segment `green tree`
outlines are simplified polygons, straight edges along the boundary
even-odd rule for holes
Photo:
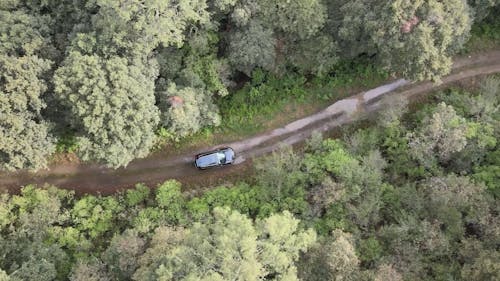
[[[408,78],[415,80],[437,80],[450,71],[452,62],[451,56],[464,44],[469,34],[472,21],[467,3],[463,0],[437,1],[407,1],[403,0],[391,1],[378,0],[374,1],[357,0],[345,3],[341,8],[341,23],[339,29],[332,32],[338,32],[338,37],[342,40],[341,45],[347,51],[354,50],[353,55],[364,53],[377,54],[382,65]]]
[[[326,8],[321,0],[299,0],[281,1],[277,2],[272,0],[259,0],[260,8],[262,13],[262,17],[266,20],[267,24],[290,35],[301,39],[305,39],[314,35],[322,28],[326,20]]]
[[[70,109],[72,116],[71,124],[77,132],[79,147],[78,152],[83,160],[95,160],[115,168],[126,165],[135,158],[146,156],[153,145],[155,138],[154,131],[159,121],[158,110],[155,105],[154,92],[154,78],[157,74],[154,66],[147,66],[145,62],[138,60],[129,63],[125,58],[115,57],[105,59],[95,55],[91,56],[81,54],[77,52],[71,52],[62,65],[56,72],[54,77],[55,91],[58,95],[60,100]]]
[[[260,67],[267,70],[273,70],[275,65],[275,45],[276,43],[272,29],[266,28],[263,23],[257,20],[252,20],[246,28],[236,30],[229,35],[228,59],[235,69],[239,70],[250,76],[253,69],[257,67]]]
[[[129,279],[138,267],[138,262],[140,255],[142,255],[145,249],[145,240],[138,235],[137,231],[133,230],[125,230],[121,235],[116,235],[111,239],[110,244],[102,255],[102,259],[107,267],[107,271],[112,275],[114,280],[129,280]]]
[[[161,91],[157,94],[159,102],[159,107],[161,111],[161,124],[166,128],[173,133],[176,139],[187,136],[198,131],[202,128],[208,126],[216,126],[220,124],[220,117],[217,108],[213,102],[212,95],[202,88],[184,87],[177,87],[175,83],[171,83],[167,86],[165,91]]]
[[[495,250],[485,245],[478,240],[468,238],[470,239],[465,240],[460,250],[462,257],[465,262],[464,266],[461,269],[461,276],[463,279],[480,280],[494,280],[500,278],[500,254]]]
[[[299,226],[300,221],[294,218],[290,212],[285,211],[281,214],[274,214],[267,218],[257,222],[257,229],[260,237],[259,246],[259,259],[263,264],[266,275],[274,276],[275,280],[298,280],[297,276],[297,269],[295,263],[299,260],[300,254],[306,252],[309,247],[316,241],[316,234],[312,229],[302,230]]]
[[[492,9],[491,8],[500,4],[500,0],[467,0],[473,11],[473,14],[476,22],[479,22],[486,18]]]
[[[118,214],[123,210],[124,206],[121,206],[115,198],[111,197],[96,197],[91,195],[87,195],[76,201],[72,207],[70,212],[74,227],[91,239],[94,239],[100,237],[106,233],[109,233],[115,230],[115,224]]]
[[[268,156],[263,158],[258,161],[255,166],[258,175],[257,179],[260,198],[265,205],[261,207],[260,215],[266,216],[272,213],[287,210],[295,214],[299,214],[305,212],[308,206],[305,200],[306,195],[304,190],[305,184],[306,174],[300,170],[301,164],[301,160],[300,156],[296,154],[290,146],[285,146]]]
[[[298,41],[286,47],[287,58],[291,65],[296,67],[305,74],[323,75],[333,68],[334,65],[338,60],[337,52],[338,48],[332,36],[320,34],[307,39]]]
[[[66,222],[67,217],[63,210],[62,206],[72,199],[72,194],[52,187],[44,189],[29,185],[23,188],[20,195],[5,197],[0,202],[1,207],[4,211],[3,224],[1,228],[0,245],[2,252],[0,256],[0,268],[6,269],[11,278],[15,280],[49,280],[62,279],[70,271],[69,258],[60,245],[53,243],[48,243],[50,236],[50,228],[54,225],[62,224]]]
[[[122,3],[111,0],[96,0],[94,6],[99,8],[97,12],[92,18],[92,25],[87,28],[89,32],[95,36],[98,49],[102,55],[111,56],[117,55],[136,56],[143,56],[148,54],[160,44],[166,47],[171,45],[182,46],[185,37],[185,30],[192,24],[208,24],[209,17],[205,0],[157,1],[133,1]]]

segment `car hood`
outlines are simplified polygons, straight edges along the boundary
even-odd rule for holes
[[[226,163],[232,163],[234,160],[234,151],[232,149],[228,149],[225,151],[224,152],[226,160]]]

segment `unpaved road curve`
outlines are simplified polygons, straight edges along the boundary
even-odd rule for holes
[[[31,183],[40,184],[49,183],[63,188],[75,190],[77,194],[90,193],[110,194],[118,190],[133,187],[137,182],[142,182],[152,186],[167,179],[175,178],[182,182],[197,183],[204,184],[210,178],[232,175],[237,175],[247,168],[243,163],[248,159],[267,153],[276,149],[283,143],[294,144],[302,141],[310,136],[313,131],[327,131],[344,124],[352,122],[368,113],[380,109],[381,105],[377,101],[384,95],[393,94],[409,96],[420,95],[460,80],[477,76],[491,74],[500,72],[500,50],[458,59],[454,62],[452,74],[443,78],[443,83],[439,85],[429,82],[413,84],[401,79],[393,82],[339,101],[317,113],[293,122],[281,128],[240,141],[220,145],[233,147],[238,155],[236,166],[204,171],[198,171],[192,164],[194,154],[200,151],[195,151],[191,154],[166,158],[156,155],[131,162],[128,167],[115,170],[106,168],[100,165],[90,164],[70,164],[53,166],[48,169],[35,173],[24,171],[12,173],[0,173],[0,189],[8,189],[13,192],[19,191],[20,187]],[[208,150],[214,147],[203,149]]]

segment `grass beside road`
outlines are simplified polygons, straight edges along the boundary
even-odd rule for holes
[[[368,59],[360,59],[350,62],[342,62],[337,65],[332,72],[326,75],[309,79],[299,74],[289,74],[281,77],[259,71],[255,71],[250,82],[246,83],[241,89],[222,99],[218,100],[222,122],[218,128],[207,128],[189,137],[183,139],[177,143],[169,143],[161,150],[166,153],[173,150],[178,153],[198,147],[208,146],[241,139],[282,126],[292,121],[314,113],[335,101],[378,85],[389,79],[389,73],[378,68]]]
[[[496,11],[492,11],[490,15],[486,19],[480,23],[473,25],[471,31],[471,37],[461,52],[462,54],[466,54],[482,52],[490,50],[497,48],[500,44],[500,8],[497,8]]]

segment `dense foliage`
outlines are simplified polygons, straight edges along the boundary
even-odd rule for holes
[[[418,109],[407,112],[407,102],[402,99],[383,100],[389,109],[378,114],[376,125],[361,129],[355,127],[345,132],[343,139],[324,139],[316,133],[300,153],[286,147],[255,163],[255,179],[209,190],[196,198],[181,193],[181,184],[173,180],[165,182],[153,190],[141,184],[123,193],[112,196],[85,196],[77,198],[70,192],[51,187],[25,186],[19,195],[1,194],[0,202],[0,280],[185,280],[480,280],[496,280],[500,278],[499,232],[500,156],[500,79],[488,77],[477,91],[471,92],[460,89],[449,89],[433,95],[433,103],[418,105]]]
[[[468,38],[472,24],[497,12],[498,0],[448,0],[444,1],[368,0],[293,0],[285,1],[263,0],[212,0],[118,1],[114,0],[52,1],[4,0],[0,2],[0,170],[13,170],[25,168],[35,170],[46,166],[48,156],[57,148],[70,147],[77,152],[81,159],[103,163],[111,167],[125,166],[133,159],[147,155],[157,139],[155,134],[158,130],[175,141],[205,128],[224,124],[219,113],[220,98],[229,95],[257,72],[263,72],[274,77],[295,77],[297,85],[307,78],[340,75],[344,62],[364,58],[385,71],[415,80],[430,79],[437,80],[450,71],[453,54],[460,50]]]

